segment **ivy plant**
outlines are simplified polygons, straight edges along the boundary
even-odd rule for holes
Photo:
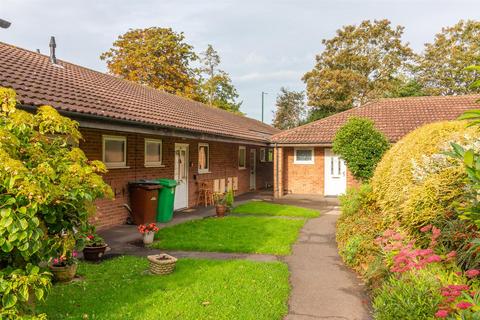
[[[51,106],[40,106],[35,114],[17,109],[16,93],[12,89],[0,88],[0,167],[0,319],[15,319],[28,316],[34,301],[44,299],[50,285],[50,274],[39,267],[63,249],[62,244],[66,242],[64,237],[73,237],[74,230],[87,223],[89,216],[94,213],[94,201],[99,198],[112,196],[111,189],[100,176],[107,171],[104,164],[98,161],[89,161],[83,152],[77,147],[81,137],[77,122],[62,116]]]

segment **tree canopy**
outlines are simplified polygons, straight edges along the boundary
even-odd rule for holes
[[[279,94],[277,95],[276,104],[276,110],[274,114],[273,126],[277,128],[282,130],[289,129],[296,127],[300,125],[304,119],[305,115],[305,96],[304,92],[298,92],[282,87]]]
[[[367,118],[353,117],[348,120],[346,124],[339,129],[336,134],[333,143],[333,151],[344,159],[349,169],[355,178],[360,181],[368,181],[373,175],[375,167],[389,147],[389,142],[383,134],[374,127],[374,122]]]
[[[303,79],[306,84],[308,105],[321,110],[320,115],[342,111],[365,103],[373,99],[383,97],[388,92],[392,92],[398,84],[398,79],[404,72],[410,68],[414,54],[408,45],[402,42],[403,26],[393,27],[389,20],[367,20],[358,25],[347,25],[338,30],[333,38],[321,41],[326,48],[321,54],[317,55],[315,68],[304,75]]]
[[[465,70],[465,66],[476,65],[480,64],[480,22],[469,20],[466,21],[462,20],[450,27],[443,28],[441,32],[436,35],[434,41],[425,45],[425,52],[420,56],[419,61],[417,75],[418,81],[422,84],[429,95],[442,95],[463,94],[480,92],[479,88],[472,87],[469,85],[480,77],[480,73]]]
[[[125,79],[188,98],[198,100],[202,99],[198,84],[198,72],[191,64],[199,58],[191,45],[185,42],[184,34],[175,32],[170,28],[151,27],[144,29],[132,29],[120,36],[113,44],[111,49],[101,55],[101,59],[106,61],[109,72]]]

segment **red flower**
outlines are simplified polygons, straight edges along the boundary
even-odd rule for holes
[[[473,304],[469,302],[465,301],[462,301],[456,305],[459,309],[468,309],[473,306]]]
[[[88,235],[87,238],[91,240],[95,238],[94,237],[93,235]]]
[[[447,310],[439,310],[435,313],[435,317],[440,318],[444,318],[448,317],[449,314]]]
[[[470,269],[472,270],[467,270],[465,273],[465,275],[469,278],[473,278],[479,275],[480,273],[480,271],[475,269]]]

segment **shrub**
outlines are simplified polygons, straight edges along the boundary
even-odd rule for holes
[[[368,204],[369,199],[372,190],[370,184],[363,184],[356,188],[349,188],[345,194],[339,197],[342,213],[345,216],[352,215],[358,212]]]
[[[45,297],[50,284],[49,274],[37,266],[53,257],[71,254],[74,245],[73,232],[87,221],[94,208],[93,201],[98,198],[111,195],[111,190],[103,181],[101,175],[107,170],[100,161],[88,161],[81,149],[71,146],[81,138],[77,123],[59,115],[53,107],[41,106],[35,115],[16,109],[16,99],[14,90],[0,88],[0,169],[0,319],[15,319],[26,314],[29,308],[29,303]]]
[[[364,240],[362,236],[361,235],[357,235],[347,240],[347,241],[342,251],[342,256],[346,264],[350,266],[354,266],[356,265],[357,255],[362,252],[360,252],[361,250],[361,245]]]
[[[442,284],[437,278],[439,272],[446,272],[435,268],[423,269],[425,270],[412,271],[405,273],[400,276],[396,275],[392,275],[382,286],[376,293],[373,304],[375,319],[380,320],[412,320],[433,319],[442,300],[441,291]]]
[[[444,153],[449,147],[450,142],[454,141],[460,143],[479,138],[479,134],[477,130],[466,126],[465,122],[456,121],[429,124],[419,128],[410,133],[394,145],[385,155],[379,164],[371,181],[373,196],[384,218],[384,225],[389,226],[398,220],[408,232],[416,232],[420,226],[431,223],[453,213],[457,202],[463,200],[466,173],[459,161],[450,159]]]
[[[350,171],[355,178],[360,181],[368,181],[372,176],[375,168],[385,152],[389,147],[388,141],[383,134],[374,127],[374,122],[367,118],[351,117],[346,124],[339,129],[336,134],[333,143],[333,151],[341,156],[347,164]]]

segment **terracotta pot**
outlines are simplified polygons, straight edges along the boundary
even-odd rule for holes
[[[225,205],[216,205],[216,213],[217,217],[224,217],[226,210],[227,209]]]
[[[100,261],[106,250],[107,246],[106,244],[102,246],[89,247],[85,247],[83,250],[83,255],[85,260],[90,261],[94,261],[96,262]]]
[[[152,231],[148,231],[150,232],[145,232],[143,235],[143,242],[145,245],[152,244],[154,240],[154,235],[156,234]]]
[[[50,270],[53,274],[56,281],[63,282],[71,281],[75,276],[76,275],[77,267],[78,266],[75,262],[74,264],[66,266],[57,266],[51,265],[49,266]]]

